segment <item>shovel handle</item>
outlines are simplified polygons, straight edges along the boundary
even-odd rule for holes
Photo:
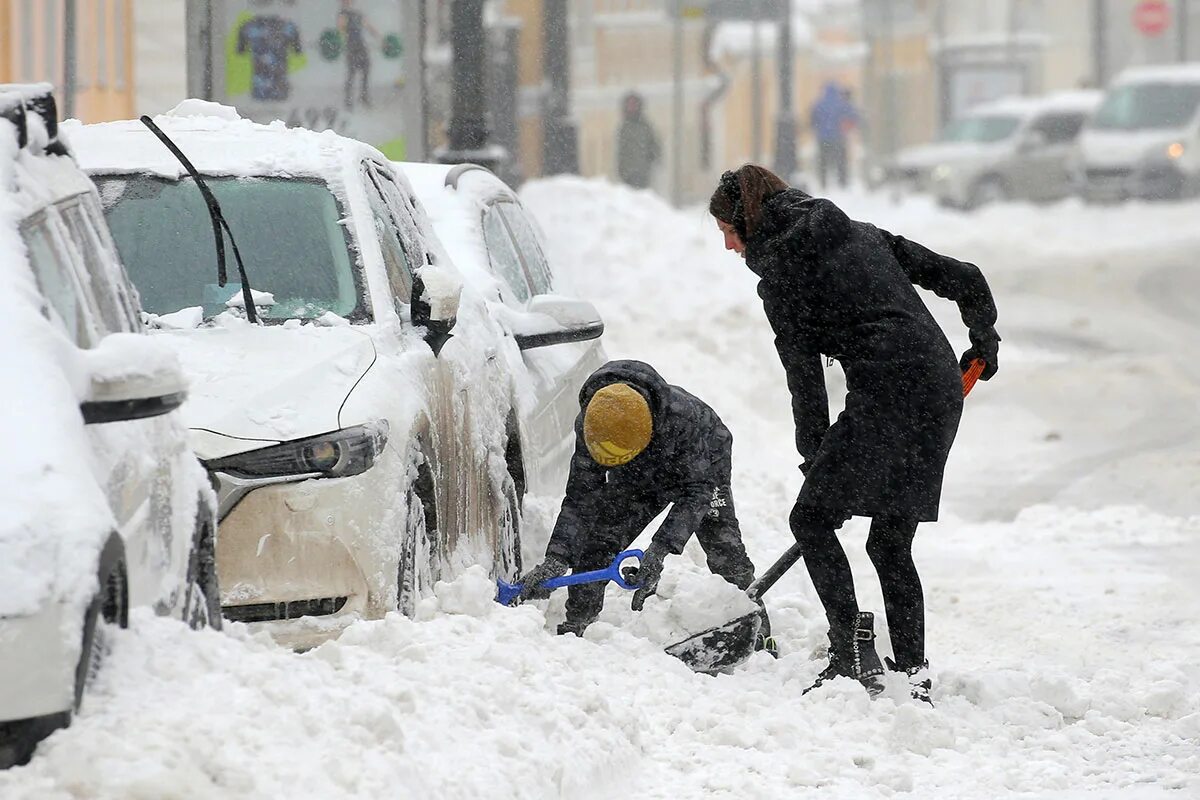
[[[632,549],[618,553],[608,567],[602,569],[576,573],[548,579],[541,584],[541,588],[554,589],[566,586],[597,582],[614,582],[622,589],[633,590],[638,587],[627,582],[621,574],[621,568],[625,561],[632,559],[642,560],[644,553],[639,549]],[[519,595],[525,586],[520,583],[510,583],[497,579],[497,602],[507,605]]]
[[[770,588],[802,557],[802,545],[798,542],[793,545],[755,581],[747,588],[747,595],[753,600],[758,601],[762,595]]]
[[[962,381],[963,395],[964,399],[970,392],[979,378],[987,363],[983,359],[977,358],[971,361],[967,369],[963,374]]]

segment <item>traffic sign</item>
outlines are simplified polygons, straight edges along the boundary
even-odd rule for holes
[[[1167,0],[1141,0],[1133,10],[1133,25],[1144,35],[1153,37],[1162,34],[1170,24],[1171,12]]]

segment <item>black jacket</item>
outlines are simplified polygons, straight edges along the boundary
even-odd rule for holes
[[[852,221],[832,203],[789,189],[767,200],[758,229],[746,244],[746,263],[761,279],[758,287],[792,394],[797,447],[805,462],[806,479],[799,503],[863,516],[896,515],[922,520],[937,519],[944,465],[956,432],[962,405],[961,373],[955,352],[913,287],[913,283],[958,303],[963,321],[971,330],[987,330],[996,322],[996,310],[988,284],[977,266],[948,258],[866,223]],[[839,360],[846,374],[848,393],[845,410],[831,427],[821,356]]]
[[[614,521],[638,509],[654,506],[651,517],[672,501],[674,505],[652,540],[679,554],[708,511],[714,488],[729,484],[731,435],[716,413],[705,403],[679,387],[668,384],[651,366],[638,360],[611,361],[591,374],[580,392],[580,413],[575,421],[576,445],[563,503],[547,549],[547,556],[556,556],[574,564],[587,537],[604,536]],[[588,453],[583,436],[583,411],[598,388],[617,382],[626,383],[646,396],[652,415],[652,438],[647,448],[626,465],[606,469]],[[614,541],[614,553],[628,543]]]

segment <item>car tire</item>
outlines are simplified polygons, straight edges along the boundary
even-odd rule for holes
[[[1005,201],[1009,199],[1009,192],[1003,180],[995,176],[988,176],[981,179],[973,186],[966,204],[966,210],[975,210],[989,204]]]
[[[107,631],[114,625],[124,628],[128,626],[128,581],[123,542],[117,534],[112,534],[102,551],[98,576],[100,589],[89,605],[84,618],[82,646],[75,676],[75,712],[81,708],[86,689],[95,678],[110,647]]]
[[[199,501],[188,565],[183,614],[183,619],[194,631],[206,627],[220,631],[222,624],[219,587],[215,556],[215,514],[203,496]]]
[[[432,587],[439,574],[439,514],[432,465],[424,455],[425,450],[419,443],[414,449],[414,456],[410,468],[415,474],[408,487],[405,500],[405,523],[401,536],[397,583],[397,609],[409,617],[414,616],[418,599]]]

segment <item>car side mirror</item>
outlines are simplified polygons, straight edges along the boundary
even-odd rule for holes
[[[94,424],[137,420],[163,415],[180,407],[186,398],[188,382],[175,353],[165,344],[148,335],[129,333],[107,335],[95,348],[81,352],[82,365],[89,382],[87,398],[80,406],[85,424]]]
[[[525,350],[567,343],[587,341],[598,338],[604,333],[604,324],[594,305],[586,301],[554,295],[537,295],[529,303],[525,312],[514,321],[514,337],[520,349]]]
[[[433,265],[427,265],[415,273],[412,291],[411,321],[413,325],[426,329],[425,340],[437,356],[451,336],[451,332],[456,322],[462,288],[461,278],[454,271]]]

